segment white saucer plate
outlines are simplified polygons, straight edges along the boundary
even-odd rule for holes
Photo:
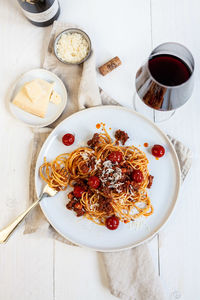
[[[61,115],[65,108],[67,103],[67,92],[65,87],[63,83],[60,78],[53,73],[47,70],[43,69],[34,69],[25,73],[19,78],[18,78],[13,87],[9,101],[10,110],[13,116],[25,124],[31,127],[42,127],[47,126],[55,121]],[[42,79],[47,81],[50,83],[54,83],[54,88],[56,92],[60,94],[61,98],[61,102],[57,105],[50,102],[48,106],[48,110],[44,119],[37,116],[33,115],[22,110],[13,104],[12,101],[19,90],[25,83],[37,78]]]

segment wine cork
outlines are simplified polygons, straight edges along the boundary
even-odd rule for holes
[[[116,68],[122,64],[120,58],[119,60],[119,56],[118,58],[117,56],[113,58],[107,62],[103,65],[99,67],[99,72],[104,76],[106,75]]]

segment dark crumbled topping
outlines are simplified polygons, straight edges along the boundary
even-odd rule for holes
[[[82,216],[85,214],[85,211],[83,207],[82,206],[82,205],[79,200],[77,200],[73,194],[73,192],[72,192],[68,194],[68,198],[71,200],[67,203],[66,208],[70,210],[74,210],[76,212],[77,216],[77,217]]]
[[[115,133],[115,136],[116,140],[121,142],[123,146],[125,144],[129,137],[127,133],[126,132],[119,129],[119,131],[118,129]]]
[[[87,142],[88,146],[92,148],[92,149],[96,148],[94,147],[97,146],[99,142],[99,134],[97,133],[95,133],[92,138],[92,139]]]
[[[109,198],[105,198],[103,197],[102,197],[100,202],[99,200],[99,205],[98,210],[101,212],[106,212],[107,214],[108,215],[112,214],[114,211],[112,205],[111,206]]]
[[[86,212],[82,209],[76,209],[75,207],[74,211],[76,212],[78,218],[79,217],[80,217],[84,215],[85,213]]]
[[[75,186],[77,185],[83,187],[86,191],[88,188],[87,181],[83,179],[77,178],[75,181],[74,187]]]
[[[67,204],[66,206],[69,210],[73,209],[73,208],[77,201],[75,199],[71,199]],[[69,195],[68,196],[69,198]]]
[[[150,175],[149,175],[148,179],[148,183],[147,188],[149,188],[150,189],[153,183],[154,176]]]

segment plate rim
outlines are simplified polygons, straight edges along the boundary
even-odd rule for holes
[[[171,147],[173,153],[174,159],[176,165],[175,167],[176,171],[177,183],[174,200],[171,209],[166,218],[155,232],[146,238],[132,245],[117,248],[117,249],[105,249],[88,246],[84,245],[73,240],[67,237],[54,227],[54,225],[50,222],[46,213],[42,206],[42,202],[39,203],[41,209],[46,219],[56,232],[61,235],[64,239],[68,240],[72,243],[83,248],[91,250],[105,253],[106,252],[115,252],[127,250],[138,246],[148,242],[156,236],[167,224],[174,213],[178,200],[180,194],[181,180],[181,172],[179,160],[176,152],[174,147],[172,143],[166,134],[154,123],[149,119],[133,109],[121,106],[115,105],[98,105],[100,106],[91,107],[77,112],[67,117],[58,124],[52,131],[44,142],[39,152],[35,166],[35,173],[34,180],[36,195],[39,196],[37,192],[36,185],[37,177],[38,175],[36,167],[38,163],[38,159],[46,144],[48,139],[53,135],[55,131],[64,121],[80,114],[87,110],[96,110],[104,108],[122,110],[124,110],[138,116],[147,122],[152,126],[167,140]]]
[[[31,128],[42,128],[47,126],[51,124],[57,120],[61,115],[66,107],[68,100],[68,93],[64,83],[63,82],[55,73],[45,69],[46,68],[35,68],[21,74],[13,83],[10,90],[8,98],[9,110],[12,116],[18,121],[22,124],[23,124]],[[28,123],[25,122],[16,116],[17,115],[13,112],[12,105],[12,96],[18,82],[25,76],[32,71],[47,73],[48,74],[53,75],[62,87],[65,94],[64,100],[61,101],[65,102],[63,104],[63,108],[56,117],[52,118],[53,119],[49,122],[45,122],[41,125],[32,125]]]

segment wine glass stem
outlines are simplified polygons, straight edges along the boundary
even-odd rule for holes
[[[171,111],[159,111],[151,108],[145,104],[143,102],[139,97],[137,93],[137,92],[134,93],[133,106],[134,110],[140,113],[155,123],[158,123],[169,120],[175,113],[175,110]]]

